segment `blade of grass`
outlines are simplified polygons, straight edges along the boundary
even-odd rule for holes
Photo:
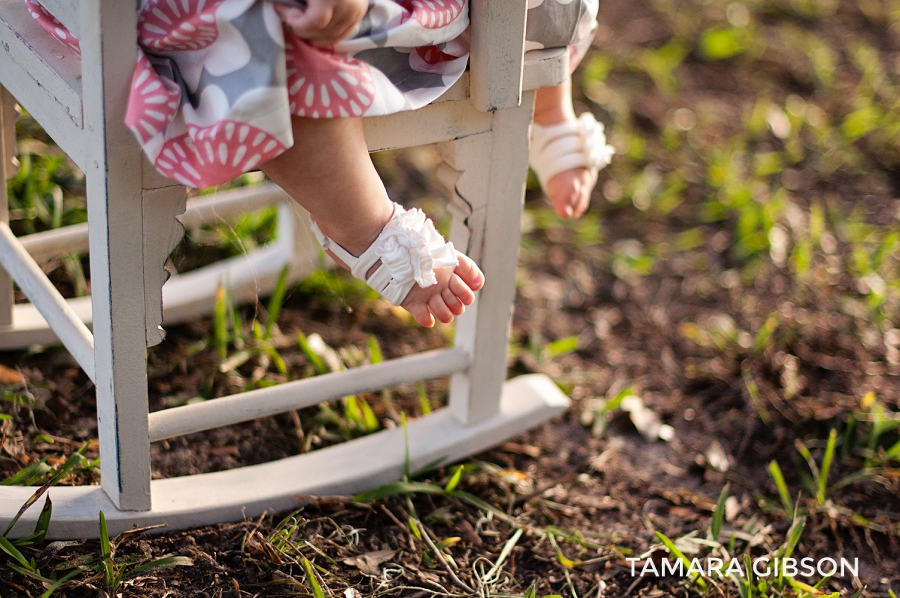
[[[50,598],[50,596],[66,582],[82,572],[82,569],[80,567],[74,569],[68,573],[58,580],[52,583],[48,589],[41,596],[41,598]]]
[[[15,546],[5,537],[0,537],[0,549],[8,555],[15,559],[21,566],[29,571],[34,572],[35,568]]]
[[[55,475],[47,482],[35,491],[35,493],[25,502],[3,532],[2,536],[6,537],[27,509],[31,507],[49,488],[57,483],[67,475],[76,464],[81,462],[84,452],[90,444],[85,442],[76,452],[69,456],[62,466],[58,469]]]
[[[330,372],[320,355],[315,351],[311,347],[306,336],[303,332],[298,330],[297,335],[297,340],[299,347],[315,370],[317,374],[324,374]]]
[[[725,504],[728,496],[729,486],[727,483],[720,493],[710,524],[709,532],[710,534],[710,540],[717,542],[720,533],[725,512]]]
[[[670,539],[660,532],[656,530],[655,534],[669,552],[671,554],[677,558],[688,571],[690,568],[690,562],[683,553]],[[706,581],[695,572],[692,579],[698,586],[705,590],[707,587]]]
[[[310,586],[313,592],[314,598],[325,598],[325,595],[314,573],[312,566],[307,558],[303,556],[302,562]]]
[[[365,398],[361,397],[359,399],[359,406],[361,411],[363,428],[367,434],[377,431],[379,428],[379,423],[377,417]]]
[[[824,504],[826,499],[827,483],[834,456],[837,434],[837,430],[832,428],[829,435],[818,479],[817,490],[817,500],[819,505]]]
[[[401,426],[403,431],[404,441],[404,479],[409,481],[411,472],[411,466],[409,448],[408,429],[406,417],[405,413],[401,413]]]
[[[438,486],[430,483],[420,482],[399,481],[389,483],[359,494],[353,497],[353,501],[361,503],[367,503],[382,499],[390,496],[415,494],[419,493],[424,494],[445,494],[445,490]]]
[[[282,269],[275,287],[267,305],[267,311],[265,325],[265,338],[271,338],[272,329],[277,323],[278,318],[282,309],[286,289],[289,270],[289,265],[285,264]]]
[[[444,487],[444,492],[449,493],[454,491],[458,485],[464,468],[463,465],[460,465],[455,468],[455,470],[453,474]]]
[[[418,387],[418,393],[421,411],[423,416],[429,415],[432,411],[425,387],[424,381],[420,381]]]
[[[221,363],[227,359],[228,347],[227,315],[226,300],[226,294],[224,285],[220,284],[216,290],[213,318],[214,328],[214,343]]]
[[[375,336],[370,334],[368,338],[368,343],[370,358],[370,362],[375,365],[384,361],[383,354],[377,339]]]
[[[769,463],[767,470],[775,483],[781,501],[786,513],[790,514],[794,512],[793,502],[782,473],[777,461],[773,460]]]

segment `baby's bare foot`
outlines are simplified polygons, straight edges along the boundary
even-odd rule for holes
[[[460,263],[455,267],[436,268],[437,284],[426,287],[414,286],[400,305],[408,311],[419,324],[425,327],[433,327],[435,318],[445,324],[450,322],[465,311],[465,306],[471,305],[474,300],[474,292],[482,288],[485,278],[475,263],[465,255],[456,251]]]
[[[596,182],[596,175],[586,168],[575,168],[560,173],[550,178],[546,183],[545,191],[551,201],[552,206],[556,214],[562,218],[576,218],[584,214],[588,207],[592,190]]]
[[[388,204],[384,210],[373,210],[371,214],[348,221],[335,218],[333,214],[322,215],[314,224],[313,229],[326,252],[339,264],[380,292],[391,302],[407,310],[420,325],[427,327],[433,327],[436,319],[447,324],[474,302],[474,293],[484,286],[484,275],[473,261],[447,244],[421,210],[406,210],[400,206]],[[349,225],[356,225],[352,231]]]

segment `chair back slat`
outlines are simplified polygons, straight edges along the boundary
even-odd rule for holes
[[[69,32],[75,37],[80,39],[80,19],[78,11],[79,0],[38,0],[38,2],[60,22],[64,25]]]
[[[478,110],[489,111],[519,106],[521,100],[525,25],[527,3],[523,0],[470,0],[471,38],[471,54],[470,61],[472,102]]]

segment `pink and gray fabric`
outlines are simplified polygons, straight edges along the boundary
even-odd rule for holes
[[[462,75],[468,59],[468,0],[369,0],[369,10],[353,36],[332,48],[317,48],[298,38],[285,28],[269,0],[138,0],[138,58],[125,120],[155,167],[169,177],[194,188],[218,185],[257,167],[292,146],[291,115],[318,118],[382,115],[418,108],[436,99]],[[576,65],[591,39],[598,0],[528,0],[527,48],[575,46],[572,63]],[[78,41],[35,0],[24,0],[42,28],[75,52],[79,52]]]

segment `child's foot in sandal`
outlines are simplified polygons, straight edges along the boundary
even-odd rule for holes
[[[535,97],[534,122],[532,126],[529,164],[537,175],[543,190],[550,198],[554,211],[562,218],[573,218],[581,215],[588,209],[591,193],[597,181],[598,171],[609,163],[614,150],[606,141],[602,124],[597,122],[591,114],[583,114],[576,119],[572,101],[571,78],[558,85],[538,89]]]
[[[606,143],[603,124],[596,121],[591,113],[585,113],[575,120],[568,120],[544,126],[537,123],[532,124],[529,164],[537,175],[543,189],[550,198],[554,210],[560,217],[571,218],[580,216],[587,210],[591,193],[596,183],[599,170],[609,163],[615,149]]]
[[[458,265],[454,267],[439,268],[435,270],[437,284],[428,287],[414,286],[400,305],[407,310],[420,325],[430,327],[434,325],[434,319],[446,324],[464,312],[466,306],[471,305],[474,300],[474,292],[483,287],[484,277],[477,265],[468,257],[457,251]]]
[[[355,256],[343,246],[323,233],[313,221],[313,231],[325,250],[357,278],[364,280],[390,302],[407,310],[420,325],[427,327],[433,326],[435,318],[444,323],[449,323],[474,301],[474,293],[484,285],[484,276],[472,259],[457,251],[438,234],[430,220],[418,209],[407,210],[395,203],[393,214],[372,243],[359,256]]]

